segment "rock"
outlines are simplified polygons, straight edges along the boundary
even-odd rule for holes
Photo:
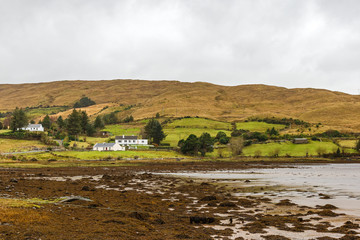
[[[84,191],[91,191],[90,187],[88,186],[83,186],[81,190]]]
[[[218,206],[223,207],[236,207],[236,204],[232,202],[226,201],[219,204],[221,205]]]
[[[160,224],[159,225],[165,224],[165,220],[164,222],[161,218],[158,218],[154,220],[155,225],[156,224]]]
[[[293,203],[288,199],[283,199],[285,200],[280,200],[280,202],[275,205],[282,206],[293,206],[297,204]]]
[[[103,222],[105,223],[114,223],[124,225],[125,223],[123,221],[111,219],[112,220],[107,220]]]
[[[329,204],[327,204],[323,206],[317,205],[316,206],[317,208],[324,209],[328,209],[332,210],[337,209],[337,207],[333,205]]]
[[[197,224],[201,223],[202,224],[209,224],[215,222],[215,219],[212,217],[203,217],[195,216],[191,216],[190,219],[190,224],[196,223]]]
[[[133,212],[129,214],[129,218],[130,217],[143,221],[148,219],[149,218],[149,214],[147,213],[146,213]]]
[[[69,197],[66,197],[62,200],[58,202],[63,203],[69,203],[73,202],[78,201],[93,202],[91,201],[93,200],[79,196],[73,196]]]
[[[13,178],[9,180],[11,181],[9,182],[18,183],[18,180],[14,178]]]
[[[178,239],[191,239],[191,237],[185,234],[178,234],[174,236]]]
[[[330,210],[326,209],[324,210],[323,210],[317,213],[319,216],[322,216],[335,217],[340,215]]]
[[[206,196],[199,200],[202,201],[210,201],[217,200],[216,196],[210,195],[212,196]]]

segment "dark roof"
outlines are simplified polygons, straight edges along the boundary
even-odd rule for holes
[[[139,138],[136,136],[127,136],[121,135],[123,136],[116,136],[115,139],[118,140],[136,140]]]
[[[43,126],[40,124],[30,124],[26,127],[29,128],[39,128]]]
[[[94,147],[113,147],[115,144],[116,143],[96,143]]]

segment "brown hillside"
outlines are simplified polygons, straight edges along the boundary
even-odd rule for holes
[[[272,116],[280,116],[297,118],[314,123],[319,122],[345,130],[360,131],[360,97],[343,93],[317,89],[288,89],[279,87],[260,85],[223,86],[200,82],[194,83],[188,83],[173,81],[112,80],[107,81],[64,81],[30,84],[8,84],[0,85],[0,110],[11,110],[17,107],[37,106],[72,105],[84,94],[94,100],[100,106],[93,106],[88,109],[94,114],[108,104],[112,106],[122,104],[127,105],[134,104],[138,105],[124,114],[131,114],[136,118],[142,118],[154,116],[158,112],[167,116],[200,116],[218,119],[238,120],[257,115]]]

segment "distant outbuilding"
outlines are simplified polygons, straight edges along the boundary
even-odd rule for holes
[[[293,141],[294,144],[307,144],[309,142],[307,138],[294,138]]]

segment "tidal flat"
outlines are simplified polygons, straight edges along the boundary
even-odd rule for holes
[[[180,162],[176,163],[151,163],[133,166],[113,167],[83,167],[28,169],[0,169],[0,239],[238,239],[360,239],[359,234],[360,214],[359,210],[360,196],[359,184],[360,164],[255,164],[240,162]]]

